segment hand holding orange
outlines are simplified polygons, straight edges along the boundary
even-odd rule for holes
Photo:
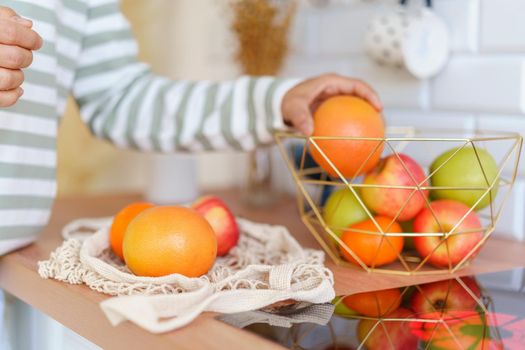
[[[383,148],[383,142],[373,139],[384,137],[384,123],[381,114],[371,105],[361,98],[353,96],[337,96],[325,100],[314,113],[314,131],[312,137],[334,137],[334,139],[318,139],[314,140],[319,149],[314,145],[310,144],[310,152],[315,161],[330,175],[334,177],[338,176],[334,166],[346,178],[365,173],[372,169],[379,161]],[[335,139],[339,137],[373,138],[371,140],[361,140]]]

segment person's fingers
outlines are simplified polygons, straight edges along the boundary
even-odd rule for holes
[[[13,45],[32,50],[37,50],[41,47],[43,42],[41,37],[34,31],[25,25],[21,24],[14,20],[10,19],[0,19],[0,43],[9,45]]]
[[[34,23],[30,20],[29,19],[18,16],[14,16],[10,18],[9,19],[14,21],[18,23],[27,28],[32,28],[33,24]]]
[[[9,107],[15,104],[22,95],[23,93],[23,89],[19,87],[18,88],[7,91],[1,91],[0,94],[0,107]]]
[[[14,69],[19,69],[28,67],[32,63],[33,55],[31,51],[17,46],[8,45],[4,45],[0,44],[0,61],[1,65],[5,68]]]
[[[357,79],[348,78],[334,74],[328,74],[321,76],[317,82],[317,89],[310,89],[311,110],[315,111],[320,104],[325,100],[331,97],[339,95],[352,95],[357,96],[366,100],[378,111],[382,110],[382,104],[376,92],[367,84]]]
[[[313,114],[322,102],[331,97],[341,95],[353,95],[367,100],[376,110],[381,111],[383,107],[378,95],[369,85],[362,81],[333,74],[327,74],[307,80],[297,85],[289,91],[283,100],[282,110],[284,120],[298,131],[308,136],[312,134],[314,125]]]
[[[2,6],[0,6],[0,18],[7,19],[5,18],[10,18],[18,15],[17,14],[15,11],[8,7]]]
[[[374,106],[378,110],[382,110],[382,104],[377,93],[366,83],[360,80],[334,75],[329,75],[323,93],[319,97],[323,99],[333,96],[342,94],[358,96],[366,100]]]
[[[4,68],[0,68],[0,90],[5,91],[14,89],[18,87],[23,83],[24,79],[24,73],[20,70],[13,70]]]
[[[31,28],[33,24],[31,20],[24,18],[20,17],[15,11],[10,8],[2,6],[0,6],[0,19],[10,19],[26,27]]]
[[[286,122],[290,124],[298,131],[306,136],[310,136],[313,132],[313,119],[311,115],[310,111],[308,107],[308,101],[300,99],[298,99],[290,105],[287,115]]]
[[[382,104],[377,93],[367,84],[359,80],[355,81],[354,82],[354,94],[365,99],[369,102],[378,110],[382,110]]]

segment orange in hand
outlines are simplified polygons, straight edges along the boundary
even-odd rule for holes
[[[404,240],[402,236],[385,236],[376,233],[380,233],[373,221],[370,219],[351,226],[342,234],[341,239],[346,245],[363,263],[370,267],[376,267],[391,263],[396,260],[403,248]],[[382,216],[376,216],[375,220],[384,233],[402,233],[402,227],[390,218]],[[348,261],[357,264],[359,264],[346,249],[341,244],[340,250],[344,258]]]
[[[154,206],[153,204],[145,202],[137,202],[129,205],[124,208],[116,214],[111,225],[109,239],[110,237],[110,245],[113,252],[123,260],[124,258],[122,251],[122,244],[126,230],[130,222],[139,214],[143,211],[150,208]]]
[[[176,273],[191,277],[197,277],[207,273],[214,263],[217,253],[217,239],[214,231],[206,219],[193,209],[174,206],[158,206],[147,210],[138,215],[129,225],[126,231],[123,244],[123,252],[126,264],[135,275],[157,277]]]
[[[352,96],[337,96],[328,99],[322,103],[314,113],[314,131],[312,136],[329,137],[384,138],[384,124],[381,114],[371,105],[363,99]],[[379,140],[363,140],[329,139],[314,139],[316,143],[326,156],[345,178],[349,178],[369,171],[379,162],[383,147],[383,142]],[[313,158],[329,175],[336,177],[337,173],[314,144],[310,144],[310,151]]]

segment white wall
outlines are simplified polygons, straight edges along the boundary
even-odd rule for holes
[[[369,82],[379,92],[386,107],[385,118],[390,125],[409,125],[419,127],[449,127],[471,129],[518,131],[525,136],[525,23],[522,18],[525,13],[525,0],[434,0],[435,10],[448,23],[452,36],[453,53],[450,61],[442,73],[433,79],[417,80],[404,71],[376,66],[364,55],[362,40],[369,19],[380,11],[388,10],[395,0],[347,0],[343,3],[320,8],[305,5],[301,6],[291,37],[293,52],[288,61],[284,76],[307,76],[329,71],[361,78]],[[525,204],[525,160],[523,160],[512,196],[497,230],[503,236],[525,240]],[[285,169],[278,168],[279,173]]]

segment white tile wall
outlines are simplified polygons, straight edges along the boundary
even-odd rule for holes
[[[516,52],[525,53],[525,22],[522,17],[525,15],[525,1],[521,0],[481,0],[480,42],[482,51],[493,52]]]
[[[447,22],[451,35],[451,46],[454,51],[465,52],[476,52],[478,44],[479,12],[479,0],[439,0],[434,2],[435,11]]]
[[[515,182],[507,201],[504,205],[500,219],[497,224],[494,236],[514,240],[525,241],[524,229],[525,225],[525,220],[524,216],[525,210],[525,180],[520,179]]]
[[[404,108],[426,108],[428,105],[428,82],[416,79],[404,70],[398,69],[394,69],[378,66],[365,57],[356,55],[352,56],[348,55],[341,58],[331,58],[320,59],[317,57],[307,57],[295,55],[288,59],[285,67],[283,71],[283,76],[300,77],[316,75],[328,72],[333,72],[362,79],[368,82],[380,95],[385,105],[388,106]]]
[[[510,131],[519,133],[525,138],[525,116],[491,115],[479,115],[477,119],[477,126],[480,130],[493,131]],[[525,157],[522,156],[522,158],[518,168],[518,176],[525,178]],[[494,150],[497,153],[501,153],[508,150],[509,143],[501,144],[502,151]],[[512,170],[510,165],[505,169],[507,174]]]
[[[385,106],[404,108],[419,108],[426,109],[428,106],[428,82],[424,80],[418,80],[404,70],[396,68],[391,68],[379,66],[367,58],[362,56],[358,57],[354,56],[349,59],[347,69],[345,73],[350,76],[358,77],[368,82],[379,94]]]
[[[370,19],[380,11],[390,11],[398,0],[388,0],[374,1],[373,6],[368,2],[360,0],[346,0],[344,4],[338,4],[318,7],[310,5],[306,1],[301,2],[290,35],[291,46],[293,51],[303,54],[326,54],[331,55],[361,53],[363,48],[363,36]]]
[[[348,61],[351,60],[347,57],[330,59],[328,58],[320,59],[314,56],[306,56],[298,54],[294,54],[287,58],[282,74],[283,76],[294,77],[304,77],[322,74],[323,73],[332,72],[342,74],[348,70]]]
[[[473,131],[476,126],[476,121],[473,113],[452,112],[440,111],[426,111],[410,109],[388,108],[383,112],[388,125],[397,126],[412,126],[424,129],[436,127],[443,129],[452,129],[469,131]]]
[[[320,21],[319,16],[316,16],[312,9],[306,8],[300,8],[298,13],[294,20],[289,37],[290,46],[293,53],[297,53],[303,55],[313,55],[319,52],[319,41],[317,35]]]
[[[525,91],[523,87],[525,79],[524,67],[525,57],[504,56],[498,57],[484,57],[476,55],[462,56],[458,55],[453,57],[443,72],[436,77],[432,85],[432,91],[431,104],[433,108],[452,110],[486,112],[521,113],[525,112]]]
[[[392,108],[388,108],[383,112],[388,126],[408,126],[415,127],[419,133],[415,136],[422,137],[440,137],[431,131],[434,128],[453,130],[457,137],[463,137],[465,132],[472,132],[475,128],[475,119],[473,114],[464,113],[442,112],[427,112],[420,110],[411,110]],[[413,158],[423,167],[427,168],[431,165],[435,158],[444,152],[452,148],[459,146],[464,143],[456,142],[436,142],[414,141],[407,144],[400,151],[407,154]],[[448,134],[441,132],[441,136],[445,136]]]
[[[373,16],[378,13],[378,8],[364,4],[351,7],[340,7],[327,11],[320,17],[319,23],[319,49],[323,52],[334,54],[344,54],[361,53],[363,50],[363,38],[367,29],[368,24]]]
[[[442,16],[449,26],[452,37],[453,55],[442,73],[430,81],[419,81],[403,71],[377,66],[369,60],[363,52],[362,37],[370,17],[395,3],[391,1],[371,0],[365,1],[351,0],[348,5],[330,6],[326,8],[305,7],[299,13],[292,35],[292,53],[283,74],[297,76],[309,76],[329,71],[358,77],[367,81],[379,92],[386,107],[385,118],[389,125],[471,130],[516,131],[525,135],[525,19],[525,0],[434,0],[434,7],[438,15]],[[520,167],[516,184],[497,229],[497,234],[507,238],[525,240],[525,157]],[[422,148],[415,147],[410,150],[413,156],[426,166],[434,155]],[[502,152],[502,148],[495,147],[493,153],[497,156]]]

